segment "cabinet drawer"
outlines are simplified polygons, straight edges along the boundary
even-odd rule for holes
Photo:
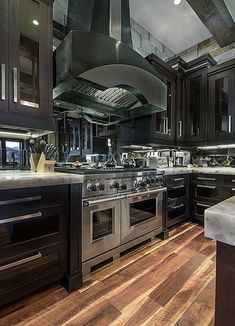
[[[168,220],[169,220],[173,219],[178,218],[187,214],[187,204],[185,202],[181,202],[176,205],[171,205],[171,207],[168,203]]]
[[[187,192],[186,187],[185,185],[176,185],[178,186],[172,186],[170,189],[169,187],[167,193],[167,197],[170,201],[170,199],[182,198],[185,197]]]
[[[40,187],[19,189],[5,190],[0,190],[0,214],[6,212],[22,211],[25,209],[38,208],[58,204],[65,204],[67,196],[67,186],[51,186],[49,187]]]
[[[184,175],[177,175],[167,176],[167,186],[169,189],[174,187],[178,187],[184,185],[186,185],[188,179],[188,175],[182,174]]]
[[[42,247],[20,255],[9,258],[0,262],[0,306],[27,293],[29,293],[38,287],[45,285],[55,280],[61,279],[66,274],[66,247],[60,243],[59,243],[46,247]]]
[[[61,241],[65,233],[66,225],[67,221],[66,216],[66,211],[65,206],[58,205],[60,206],[52,206],[45,208],[36,209],[22,212],[20,211],[16,213],[12,214],[12,212],[0,213],[0,257],[1,255],[1,249],[6,247],[15,246],[19,245],[19,244],[31,241],[35,241],[37,243],[38,238],[44,238],[44,242]]]
[[[235,176],[224,176],[224,185],[226,186],[230,186],[235,188]]]
[[[194,174],[196,175],[193,175],[193,182],[194,184],[211,185],[215,185],[220,183],[221,179],[221,177],[217,175],[198,174]]]
[[[214,204],[206,202],[201,202],[195,201],[193,204],[193,220],[197,220],[196,221],[203,224],[204,222],[204,211],[208,208],[212,207]]]

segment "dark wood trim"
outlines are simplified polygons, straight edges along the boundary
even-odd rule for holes
[[[211,33],[220,46],[223,47],[232,43],[235,42],[235,24],[231,15],[223,0],[186,0],[189,4],[196,13],[201,20]]]
[[[68,240],[69,238],[68,251],[68,255],[69,259],[68,264],[68,269],[65,281],[65,285],[66,289],[70,292],[77,289],[82,286],[82,225],[82,184],[72,184],[70,187],[70,201],[69,205],[70,209],[69,218],[69,232]]]

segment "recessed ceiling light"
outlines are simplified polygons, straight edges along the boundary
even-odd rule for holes
[[[38,20],[35,19],[31,22],[35,25],[38,26],[39,24]]]
[[[174,4],[177,5],[181,3],[181,0],[174,0]]]

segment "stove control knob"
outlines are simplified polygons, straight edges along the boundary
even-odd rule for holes
[[[119,189],[119,182],[117,181],[114,181],[110,182],[110,189]]]
[[[147,183],[145,179],[140,179],[137,183],[137,187],[140,188],[146,187],[147,185]]]
[[[96,191],[97,191],[97,185],[92,183],[88,183],[87,185],[87,189],[89,192]]]
[[[121,183],[123,184],[120,184],[119,188],[122,190],[126,190],[127,189],[127,185],[125,183]]]
[[[96,188],[101,191],[105,190],[105,184],[100,182],[99,182],[97,183],[96,184]]]

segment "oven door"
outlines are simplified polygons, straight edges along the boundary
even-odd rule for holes
[[[119,197],[96,200],[89,200],[83,202],[83,231],[82,233],[83,237],[83,241],[82,260],[83,262],[95,257],[116,247],[120,245],[120,199],[123,197]]]
[[[122,200],[121,211],[122,215],[121,228],[121,244],[128,242],[148,233],[157,229],[162,229],[163,211],[163,204],[165,201],[165,197],[166,188],[159,189],[147,191],[140,193],[127,195],[127,198]]]

